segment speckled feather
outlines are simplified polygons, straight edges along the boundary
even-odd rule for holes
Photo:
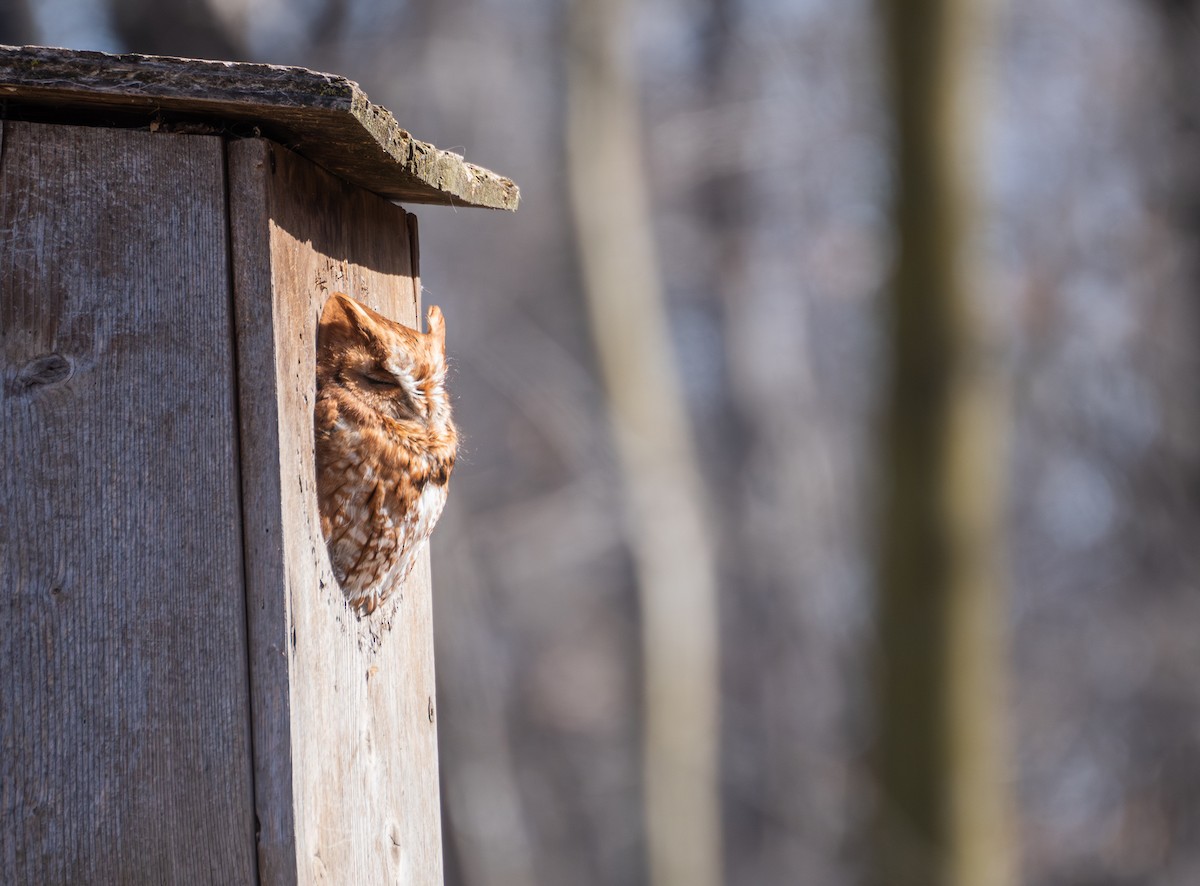
[[[443,315],[435,305],[427,310],[428,333],[421,333],[389,319],[338,292],[327,300],[320,321],[317,349],[317,395],[315,411],[315,445],[321,524],[335,576],[349,602],[361,614],[370,613],[404,582],[440,516],[446,500],[448,479],[454,465],[457,437],[445,388],[445,333]]]

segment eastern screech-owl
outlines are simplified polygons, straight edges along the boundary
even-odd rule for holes
[[[449,477],[455,461],[457,438],[445,385],[445,332],[443,314],[435,305],[427,311],[429,332],[422,333],[392,321],[339,292],[330,296],[321,314],[317,346],[317,393],[315,411],[315,451],[321,524],[336,578],[349,601],[361,615],[371,612],[407,577],[444,508]]]

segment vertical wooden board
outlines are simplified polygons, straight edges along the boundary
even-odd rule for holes
[[[341,290],[406,324],[416,325],[420,295],[410,254],[409,215],[383,199],[347,184],[284,149],[259,139],[229,144],[243,445],[257,791],[262,833],[260,849],[264,881],[434,884],[442,881],[430,588],[427,555],[398,594],[372,615],[359,619],[349,610],[332,575],[319,525],[313,450],[316,326],[328,294]]]
[[[252,883],[256,878],[230,289],[222,146],[219,138],[4,122],[0,173],[0,593],[5,605],[0,631],[0,800],[0,880],[16,883]]]

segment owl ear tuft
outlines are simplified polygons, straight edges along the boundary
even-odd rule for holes
[[[342,321],[352,329],[365,332],[373,328],[376,321],[373,312],[345,294],[338,292],[332,294],[326,302],[322,312],[321,324]]]
[[[426,316],[429,331],[427,334],[431,336],[438,345],[440,350],[444,353],[445,347],[445,323],[443,314],[438,306],[433,305],[428,308]]]
[[[344,335],[348,335],[373,351],[381,346],[381,331],[388,328],[391,321],[351,297],[339,292],[331,295],[324,306],[320,322],[321,327],[342,327]]]

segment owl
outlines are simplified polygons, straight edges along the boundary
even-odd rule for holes
[[[435,305],[427,311],[428,332],[422,333],[387,318],[338,292],[328,299],[320,317],[316,359],[315,452],[321,526],[337,581],[359,616],[371,613],[407,577],[443,510],[457,449],[457,435],[445,386],[445,327],[441,311]]]

